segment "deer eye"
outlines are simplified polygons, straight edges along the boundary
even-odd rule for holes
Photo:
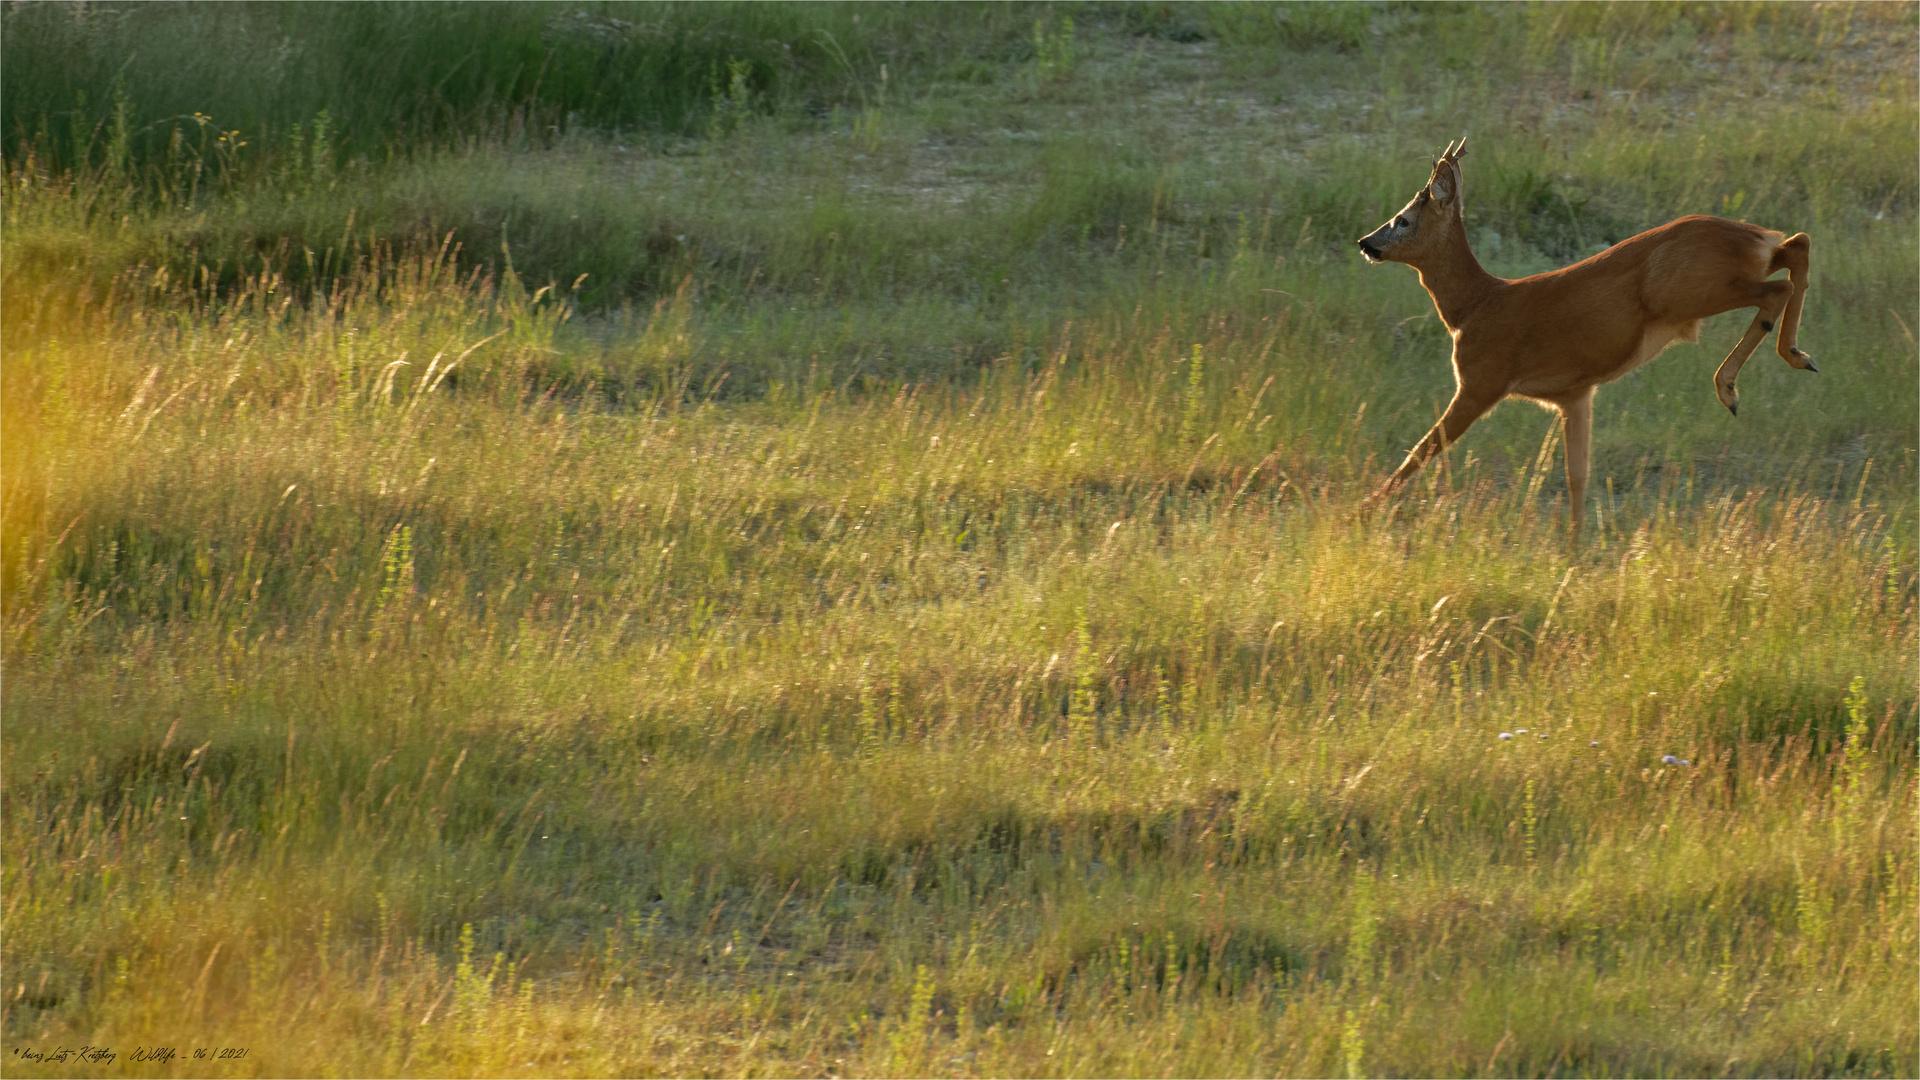
[[[1406,228],[1407,222],[1404,216],[1397,216],[1394,223],[1396,228]]]

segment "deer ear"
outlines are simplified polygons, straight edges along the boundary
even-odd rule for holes
[[[1434,198],[1444,202],[1452,199],[1457,191],[1457,175],[1449,163],[1444,162],[1436,169],[1428,187]]]

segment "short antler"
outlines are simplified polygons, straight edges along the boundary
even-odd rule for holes
[[[1448,164],[1456,164],[1465,152],[1465,135],[1455,142],[1450,142],[1439,157],[1433,161],[1432,166],[1435,176],[1439,174],[1441,167]]]

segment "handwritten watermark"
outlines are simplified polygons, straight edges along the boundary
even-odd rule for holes
[[[124,1054],[130,1063],[172,1064],[176,1061],[211,1062],[240,1060],[248,1055],[249,1047],[198,1047],[148,1046],[141,1045]],[[110,1065],[124,1055],[111,1047],[87,1045],[75,1047],[58,1045],[45,1049],[15,1047],[10,1054],[17,1060],[39,1064],[66,1065]]]

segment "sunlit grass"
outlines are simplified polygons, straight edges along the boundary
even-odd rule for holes
[[[1528,12],[1409,17],[1299,8],[1255,33],[1222,8],[1205,27],[1077,14],[1072,65],[915,69],[932,89],[819,130],[776,112],[675,157],[579,140],[536,155],[480,145],[388,164],[309,206],[259,200],[193,226],[247,243],[363,222],[300,270],[284,254],[199,275],[177,206],[151,205],[119,226],[82,205],[98,193],[10,163],[4,291],[4,878],[0,878],[6,1050],[111,1044],[113,1066],[18,1064],[18,1073],[121,1072],[135,1046],[248,1047],[197,1072],[433,1074],[1909,1074],[1916,1063],[1914,253],[1911,74],[1893,102],[1767,100],[1794,155],[1840,155],[1822,188],[1709,121],[1692,165],[1640,158],[1625,83],[1652,77],[1619,41],[1671,51],[1661,93],[1714,95],[1712,47],[1786,66],[1861,39],[1831,12],[1766,22],[1742,8]],[[1357,502],[1445,400],[1446,346],[1412,277],[1336,250],[1419,180],[1424,117],[1240,150],[1279,195],[1209,159],[1316,71],[1360,81],[1416,44],[1491,25],[1532,67],[1438,83],[1477,109],[1525,85],[1567,107],[1578,155],[1495,135],[1469,159],[1468,199],[1515,273],[1634,215],[1725,209],[1717,162],[1738,161],[1754,219],[1814,233],[1816,278],[1803,336],[1824,374],[1755,361],[1737,424],[1713,402],[1707,376],[1738,316],[1601,393],[1590,537],[1572,548],[1548,418],[1509,404],[1388,510],[1362,517]],[[674,252],[596,301],[564,263],[575,240],[646,236],[681,221],[715,258]],[[455,217],[476,206],[538,207],[527,245],[497,236]],[[971,147],[928,183],[952,204],[905,193],[924,138]],[[1211,109],[1219,127],[1155,149],[1152,125]],[[1913,48],[1906,13],[1846,8],[1855,17]],[[1095,165],[1065,148],[1147,135]],[[578,232],[544,231],[567,206],[602,215]],[[1834,115],[1877,135],[1828,146]],[[1258,73],[1280,47],[1299,71]]]

